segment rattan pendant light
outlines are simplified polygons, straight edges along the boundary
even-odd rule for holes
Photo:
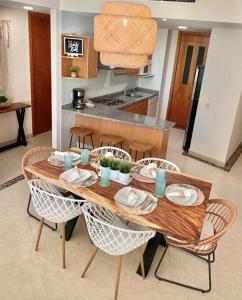
[[[154,20],[150,18],[151,14],[149,7],[145,5],[122,2],[107,2],[102,7],[100,15],[95,16],[94,21],[94,46],[96,51],[100,52],[100,59],[102,64],[112,66],[127,68],[140,68],[147,64],[148,60],[148,56],[152,54],[155,48],[157,28],[157,24]]]

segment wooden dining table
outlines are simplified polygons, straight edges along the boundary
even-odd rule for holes
[[[77,197],[81,197],[91,202],[96,203],[111,211],[120,217],[124,219],[152,229],[157,232],[156,236],[148,242],[144,253],[145,269],[146,276],[151,266],[158,244],[165,245],[165,241],[162,235],[168,235],[179,239],[191,241],[199,240],[201,233],[212,184],[211,182],[203,179],[196,178],[187,174],[167,171],[166,177],[167,185],[178,183],[188,184],[200,189],[204,195],[204,200],[202,204],[195,206],[182,206],[171,203],[165,196],[158,199],[157,206],[153,212],[145,215],[136,215],[128,213],[115,204],[114,196],[124,185],[114,182],[108,187],[104,187],[100,186],[99,181],[92,185],[84,188],[72,185],[59,180],[60,174],[64,171],[62,167],[50,165],[47,160],[43,160],[35,164],[24,167],[26,171],[41,179],[45,180],[68,191]],[[129,186],[154,193],[155,189],[155,184],[141,182],[133,179]],[[78,167],[82,169],[97,171],[90,165],[85,165],[79,164]],[[72,148],[71,151],[80,152],[79,148]],[[132,165],[137,165],[134,161]],[[139,267],[138,273],[141,271]],[[90,159],[93,157],[90,154]]]

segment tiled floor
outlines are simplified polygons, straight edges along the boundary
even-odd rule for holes
[[[61,270],[61,246],[58,232],[53,232],[45,226],[40,244],[39,253],[33,250],[38,226],[37,222],[27,216],[25,211],[29,192],[26,181],[22,181],[0,192],[0,300],[7,300],[17,299],[24,300],[32,299],[65,300],[104,300],[112,299],[117,262],[116,257],[111,257],[99,252],[84,280],[79,277],[93,248],[89,241],[82,217],[71,239],[66,245],[67,269]],[[135,273],[138,262],[138,255],[134,252],[125,257],[120,284],[119,299],[131,300],[154,300],[158,299],[179,300],[238,300],[242,299],[242,261],[241,257],[242,239],[241,229],[242,225],[241,217],[242,207],[241,203],[242,191],[241,179],[242,169],[242,157],[237,161],[230,174],[203,163],[181,155],[182,136],[183,132],[179,130],[173,130],[171,136],[167,158],[177,164],[183,171],[193,175],[209,179],[214,182],[211,197],[216,198],[225,198],[237,204],[238,210],[238,219],[227,235],[223,238],[218,246],[216,261],[212,268],[213,280],[213,289],[211,293],[203,294],[157,281],[154,276],[154,270],[162,251],[162,246],[158,251],[151,271],[145,282]],[[162,274],[174,279],[180,279],[186,282],[200,286],[206,285],[207,265],[183,252],[173,249],[168,252],[161,270]],[[13,177],[20,174],[19,163],[23,152],[14,150],[0,154],[1,173],[7,178]],[[48,143],[48,135],[41,138],[41,143]],[[8,167],[11,160],[15,161],[14,166]],[[38,137],[35,144],[39,144]]]

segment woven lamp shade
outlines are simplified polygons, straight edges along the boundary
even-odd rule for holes
[[[95,16],[94,21],[94,46],[96,50],[100,52],[100,59],[102,64],[126,68],[140,68],[146,65],[148,61],[148,56],[152,54],[154,50],[156,41],[157,25],[155,21],[150,18],[150,9],[145,5],[122,2],[107,2],[102,6],[101,15]]]

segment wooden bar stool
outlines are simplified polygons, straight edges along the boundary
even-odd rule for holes
[[[154,147],[154,146],[149,144],[145,144],[131,140],[128,141],[129,153],[131,154],[132,151],[135,151],[135,160],[136,162],[138,152],[143,154],[143,158],[145,157],[145,153],[148,152],[149,152],[151,158],[152,154],[152,151]]]
[[[108,146],[115,146],[120,145],[121,150],[122,148],[122,144],[124,141],[124,139],[118,136],[106,134],[104,134],[100,136],[100,140],[101,146],[102,148],[103,144],[104,144]]]
[[[70,147],[69,145],[70,149],[72,144],[73,135],[78,138],[79,146],[80,149],[80,140],[82,137],[82,141],[83,147],[81,148],[84,148],[85,142],[85,138],[89,136],[92,144],[93,149],[94,149],[94,145],[92,137],[93,133],[94,133],[93,130],[87,128],[79,127],[72,127],[70,130],[71,137],[70,142]]]

